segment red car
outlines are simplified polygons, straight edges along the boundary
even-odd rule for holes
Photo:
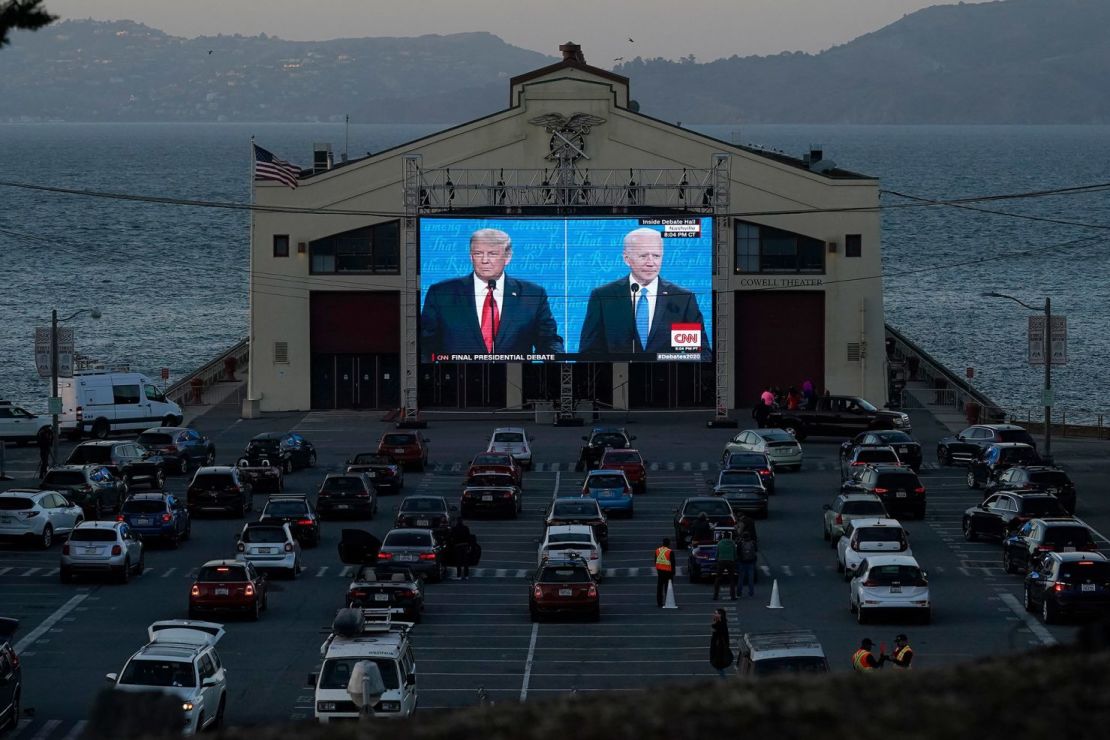
[[[471,462],[466,474],[468,479],[476,475],[493,474],[505,474],[510,475],[517,486],[522,486],[523,470],[510,453],[492,452],[483,452],[476,455]]]
[[[261,612],[267,608],[267,586],[265,576],[259,573],[251,563],[234,560],[214,560],[206,563],[201,567],[191,588],[189,602],[189,619],[197,619],[205,612],[230,611],[245,613],[253,620],[258,620]]]
[[[377,454],[387,456],[403,466],[408,465],[420,471],[425,469],[428,459],[428,450],[427,445],[430,440],[426,439],[419,432],[405,431],[384,432],[379,442]]]
[[[546,561],[537,569],[530,583],[529,605],[532,622],[538,622],[542,616],[561,614],[571,614],[584,615],[592,621],[597,621],[600,617],[600,599],[598,586],[591,576],[585,563],[563,563],[553,564]]]
[[[643,459],[637,449],[607,449],[603,454],[600,463],[600,469],[623,470],[634,491],[641,493],[646,492],[647,486],[647,471]]]

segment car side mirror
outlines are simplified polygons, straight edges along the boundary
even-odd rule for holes
[[[201,685],[203,687],[211,687],[216,686],[218,682],[215,677],[207,677],[202,680]]]

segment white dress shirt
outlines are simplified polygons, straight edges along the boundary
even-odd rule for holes
[[[659,280],[656,278],[646,285],[640,285],[640,289],[635,293],[631,293],[631,285],[637,282],[630,273],[629,278],[629,289],[633,304],[633,316],[635,317],[637,304],[638,304],[641,291],[648,290],[647,298],[648,302],[648,328],[650,333],[653,322],[655,310],[657,303]]]
[[[476,275],[472,273],[475,295],[475,305],[479,328],[481,326],[483,309],[488,291],[488,281],[483,280]],[[496,285],[493,292],[497,307],[497,314],[499,318],[503,316],[503,302],[505,275],[503,274],[496,281]]]

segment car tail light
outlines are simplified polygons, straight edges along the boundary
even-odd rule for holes
[[[765,476],[771,475],[772,471],[768,468],[765,468],[758,471],[760,475]]]
[[[850,465],[854,467],[857,466],[862,466],[866,464],[865,462],[859,461],[853,461]]]
[[[593,560],[597,560],[599,557],[598,553],[596,549],[595,549],[591,551],[591,555],[590,559]]]
[[[70,545],[67,543],[63,545],[62,550],[62,554],[68,556],[70,553]]]
[[[122,514],[118,515],[117,514],[116,521],[119,522],[124,522],[125,520],[124,516]]]
[[[737,522],[735,518],[730,516],[724,522],[725,525],[731,527],[736,526]]]
[[[877,581],[875,581],[868,579],[861,584],[865,587],[875,587],[879,585]]]
[[[879,494],[884,494],[889,492],[889,489],[884,487],[877,487],[874,489],[874,493]]]
[[[596,585],[592,584],[588,587],[587,596],[590,598],[597,598],[598,592]]]
[[[1036,547],[1036,552],[1050,552],[1054,550],[1054,547],[1050,545],[1040,545]]]
[[[379,552],[377,556],[378,560],[390,560],[393,558],[393,554],[389,552]]]
[[[411,598],[415,597],[416,593],[413,589],[402,589],[397,592],[401,598]]]
[[[297,521],[296,524],[300,526],[312,526],[313,522],[312,519],[304,518]]]
[[[680,519],[680,526],[685,529],[685,528],[689,528],[690,524],[690,518],[685,516]]]
[[[436,553],[423,553],[419,555],[419,559],[426,561],[431,561],[436,559]]]
[[[843,518],[842,514],[838,513],[835,517],[834,522],[835,524],[839,525],[843,525]]]
[[[287,552],[293,552],[294,548],[293,544],[288,542],[284,544],[284,551]]]
[[[1068,590],[1071,588],[1070,584],[1065,583],[1061,582],[1057,582],[1054,586],[1054,590],[1057,592],[1060,592]]]
[[[1080,561],[1076,563],[1076,565],[1085,566],[1089,566],[1094,564],[1093,561]]]
[[[533,594],[534,598],[538,599],[542,598],[543,594],[541,587],[539,585],[535,585],[533,589]]]
[[[228,487],[226,490],[232,493],[241,493],[242,490],[240,486],[236,485],[235,485]]]
[[[369,498],[369,492],[365,491],[359,491],[355,493],[355,497],[358,498]]]
[[[240,552],[245,552],[245,546],[242,542],[237,545],[237,551]]]
[[[166,523],[168,523],[172,521],[172,514],[171,514],[167,512],[162,514],[162,521]]]
[[[178,449],[176,445],[171,444],[161,449],[164,453],[173,454],[177,453]]]
[[[194,584],[191,588],[190,594],[194,597],[200,596],[201,591],[199,585]]]
[[[253,584],[249,583],[245,586],[244,593],[245,596],[255,596],[255,588]]]
[[[924,494],[925,492],[925,487],[921,486],[919,486],[914,489],[915,493],[920,494]]]
[[[114,557],[122,554],[122,547],[117,544],[112,547],[111,553]]]

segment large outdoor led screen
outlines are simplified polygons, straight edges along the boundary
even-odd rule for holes
[[[419,351],[423,362],[667,361],[710,361],[713,233],[711,217],[672,216],[631,218],[425,218],[420,221],[421,318]]]

